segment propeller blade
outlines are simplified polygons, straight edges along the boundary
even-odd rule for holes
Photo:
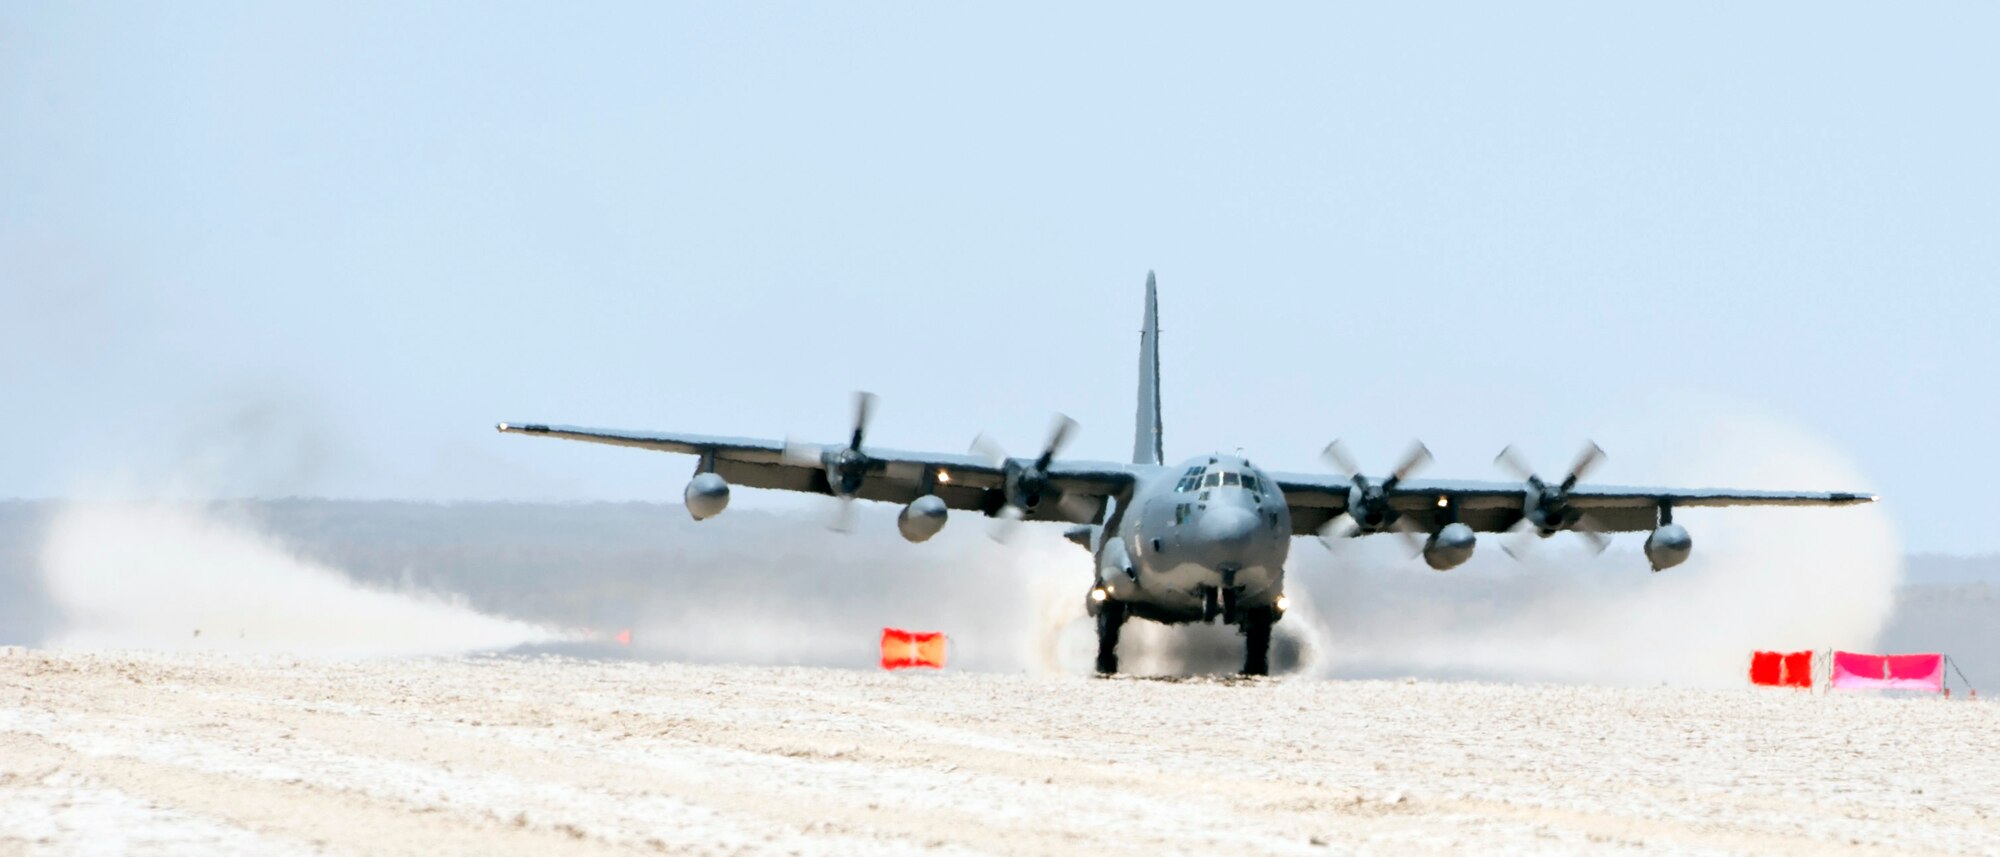
[[[865,432],[869,424],[877,397],[872,393],[858,390],[855,394],[855,414],[854,423],[849,448],[859,451]]]
[[[1331,469],[1351,479],[1359,473],[1359,466],[1343,442],[1336,438],[1326,446],[1322,452],[1322,458]]]
[[[839,533],[846,534],[853,532],[856,512],[854,500],[850,497],[839,498],[827,524],[829,530]]]
[[[823,449],[820,445],[802,442],[787,437],[780,452],[781,461],[789,465],[816,467],[821,466]]]
[[[1395,485],[1431,462],[1432,454],[1421,441],[1413,441],[1413,445],[1405,455],[1404,459],[1383,485],[1385,489],[1393,488]]]
[[[1606,454],[1595,442],[1587,442],[1586,447],[1582,450],[1570,469],[1570,473],[1561,484],[1561,490],[1568,491],[1583,478],[1603,460]]]
[[[1610,537],[1604,532],[1600,523],[1588,514],[1582,514],[1573,526],[1574,530],[1586,539],[1595,554],[1601,554],[1609,547]]]
[[[1002,466],[1008,457],[1003,447],[982,432],[974,438],[968,448],[968,452],[985,460],[992,466],[997,468]]]
[[[1048,442],[1036,463],[1036,469],[1045,470],[1066,444],[1077,427],[1076,421],[1066,415],[1057,413]]]
[[[1503,551],[1511,558],[1517,561],[1525,561],[1540,538],[1534,531],[1533,526],[1524,520],[1514,525],[1498,540]]]
[[[1006,544],[1013,538],[1025,513],[1018,507],[1010,505],[1004,507],[994,516],[995,520],[989,532],[989,536],[997,543]]]
[[[1332,518],[1318,530],[1318,536],[1323,545],[1330,551],[1338,551],[1337,546],[1357,534],[1360,528],[1353,518],[1343,513]]]
[[[1391,524],[1391,528],[1400,538],[1408,549],[1410,558],[1415,558],[1421,555],[1423,551],[1427,535],[1417,524],[1407,517],[1399,517]]]
[[[1594,555],[1601,555],[1608,549],[1610,542],[1609,537],[1601,533],[1588,531],[1579,531],[1586,539]]]
[[[1523,481],[1530,482],[1538,482],[1533,469],[1515,449],[1511,444],[1500,452],[1494,460],[1497,465],[1510,474]]]

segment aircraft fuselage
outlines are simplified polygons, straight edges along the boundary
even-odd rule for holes
[[[1211,621],[1237,622],[1239,617],[1259,608],[1278,609],[1291,535],[1290,511],[1277,485],[1243,457],[1212,455],[1187,460],[1181,467],[1137,486],[1129,507],[1115,515],[1114,536],[1103,539],[1097,551],[1099,585],[1135,616],[1168,623]]]

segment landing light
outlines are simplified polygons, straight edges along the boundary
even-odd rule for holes
[[[1090,595],[1090,599],[1094,602],[1100,603],[1105,601],[1108,595],[1105,589],[1101,587],[1096,587],[1091,590]]]
[[[1282,594],[1274,602],[1275,607],[1279,612],[1283,612],[1289,607],[1289,596]]]
[[[940,484],[949,484],[951,480],[949,473],[943,468],[939,468],[936,473],[936,481]]]
[[[1437,500],[1436,507],[1443,508],[1448,506],[1449,502],[1448,497],[1444,495],[1440,495]]]

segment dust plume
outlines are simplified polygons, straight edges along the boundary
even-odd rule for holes
[[[1740,682],[1745,659],[1753,649],[1870,648],[1892,612],[1901,572],[1900,544],[1880,506],[1840,508],[1742,508],[1680,511],[1675,519],[1693,532],[1697,547],[1687,564],[1653,575],[1641,550],[1644,534],[1620,535],[1603,555],[1592,555],[1574,535],[1533,542],[1523,562],[1501,552],[1499,535],[1485,534],[1474,562],[1441,575],[1407,556],[1393,538],[1356,540],[1331,557],[1315,540],[1295,539],[1288,586],[1294,604],[1274,631],[1272,662],[1274,674],[1472,678],[1504,680],[1732,685]],[[1665,413],[1633,408],[1632,432],[1612,432],[1621,452],[1602,480],[1672,486],[1865,490],[1869,483],[1833,447],[1779,420],[1735,412],[1699,424],[1683,416],[1692,406],[1679,402]],[[1022,583],[1032,604],[1029,670],[1088,673],[1094,648],[1094,627],[1080,609],[1089,563],[1075,547],[1050,539],[1019,551],[990,555],[985,562]],[[1129,622],[1121,640],[1121,669],[1146,676],[1227,673],[1241,667],[1244,640],[1234,627]],[[969,598],[989,608],[1012,600],[994,592]],[[1647,448],[1647,440],[1665,437],[1673,443]]]
[[[1148,676],[1176,676],[1234,674],[1243,667],[1246,639],[1236,626],[1193,624],[1167,626],[1133,619],[1122,628],[1119,648],[1121,673]],[[1319,615],[1311,595],[1294,595],[1285,617],[1273,630],[1269,656],[1272,675],[1318,674],[1322,672],[1330,640],[1326,630],[1331,626]],[[1087,622],[1069,627],[1069,656],[1060,666],[1067,672],[1088,672],[1092,667],[1095,648],[1095,625]]]
[[[1695,550],[1686,565],[1651,575],[1641,550],[1643,534],[1619,536],[1602,556],[1592,556],[1573,535],[1533,542],[1527,561],[1517,563],[1499,551],[1498,536],[1484,535],[1473,562],[1443,575],[1373,543],[1335,557],[1301,543],[1293,584],[1311,590],[1329,613],[1330,654],[1325,667],[1332,675],[1416,675],[1504,679],[1712,685],[1739,684],[1748,653],[1756,649],[1869,648],[1892,612],[1902,569],[1898,538],[1880,506],[1842,508],[1681,510],[1675,518],[1695,535]],[[1830,445],[1774,420],[1734,415],[1674,434],[1675,446],[1631,450],[1602,476],[1605,482],[1817,490],[1865,489],[1867,482]]]
[[[280,649],[372,654],[504,648],[520,642],[576,654],[699,662],[871,667],[882,627],[946,632],[954,670],[1088,674],[1095,632],[1083,609],[1092,560],[1051,526],[1025,526],[1004,546],[987,539],[989,520],[959,512],[933,541],[909,545],[895,534],[893,505],[862,505],[852,534],[829,533],[809,497],[790,512],[744,507],[698,524],[674,504],[454,504],[297,500],[245,503],[251,514],[221,514],[211,505],[77,503],[52,512],[41,563],[47,596],[58,606],[57,644]],[[1697,544],[1686,566],[1649,574],[1637,535],[1620,536],[1604,556],[1591,556],[1573,535],[1536,542],[1527,562],[1509,561],[1489,534],[1468,566],[1442,575],[1402,555],[1395,539],[1360,539],[1334,557],[1311,539],[1294,540],[1288,582],[1293,607],[1274,631],[1273,669],[1281,674],[1700,684],[1738,683],[1745,653],[1758,648],[1869,647],[1892,610],[1900,567],[1896,539],[1880,507],[1680,511]],[[1598,435],[1614,457],[1592,481],[1663,485],[1866,490],[1868,483],[1829,446],[1777,421],[1731,416],[1694,428],[1687,419],[1632,420],[1637,429]],[[1243,638],[1232,628],[1131,622],[1123,635],[1122,667],[1137,674],[1229,673],[1241,666]],[[593,628],[589,643],[542,628]]]
[[[569,654],[716,663],[867,667],[877,662],[879,633],[885,627],[946,633],[952,669],[1073,675],[1090,673],[1095,649],[1094,625],[1083,607],[1093,577],[1091,556],[1050,526],[1021,526],[1006,545],[989,539],[992,522],[976,515],[955,513],[942,533],[928,542],[910,545],[895,534],[894,505],[859,506],[852,533],[830,533],[814,512],[730,511],[712,520],[694,524],[678,506],[649,505],[534,508],[543,521],[512,521],[503,537],[491,523],[479,528],[502,539],[540,532],[573,531],[589,519],[599,523],[591,544],[549,544],[546,535],[529,535],[542,549],[567,560],[560,586],[498,604],[506,612],[595,629],[598,642],[550,647]],[[1235,672],[1243,661],[1242,639],[1232,627],[1162,626],[1135,620],[1126,626],[1126,671],[1154,675]],[[1320,647],[1303,634],[1311,625],[1287,623],[1274,635],[1273,664],[1280,671],[1300,670]],[[631,629],[629,646],[605,640],[611,630]]]
[[[1083,599],[1091,580],[1089,554],[1043,528],[1025,527],[1005,546],[988,539],[989,520],[956,514],[942,533],[924,544],[909,544],[894,533],[895,506],[859,507],[852,534],[829,533],[816,515],[734,511],[696,526],[676,507],[659,507],[661,540],[672,544],[672,555],[651,560],[646,582],[630,589],[601,589],[590,595],[593,627],[631,627],[632,643],[624,652],[600,648],[601,652],[683,661],[861,667],[877,661],[879,633],[885,626],[947,633],[952,667],[1005,672],[1059,670],[1072,659],[1059,650],[1065,627],[1083,620]]]
[[[562,646],[562,651],[678,661],[864,667],[876,662],[878,633],[884,626],[947,633],[950,664],[955,669],[1078,675],[1092,671],[1096,628],[1083,607],[1093,576],[1090,554],[1061,538],[1055,527],[1024,526],[1004,545],[989,540],[990,520],[956,513],[944,531],[927,543],[909,544],[894,534],[894,506],[859,507],[853,533],[831,534],[814,514],[782,514],[745,510],[694,525],[678,507],[646,507],[658,519],[637,523],[656,532],[661,549],[606,579],[585,579],[632,555],[628,546],[570,582],[565,593],[537,596],[540,602],[576,600],[560,621],[600,628],[632,628],[631,645]],[[1167,627],[1136,620],[1125,625],[1122,670],[1143,675],[1234,673],[1243,663],[1243,639],[1233,627],[1184,625]],[[1296,598],[1291,617],[1274,632],[1272,667],[1279,672],[1306,671],[1326,648],[1309,597]],[[622,510],[600,509],[598,519],[623,518]]]
[[[198,499],[235,494],[270,495],[309,491],[340,457],[343,449],[308,390],[269,381],[240,383],[203,396],[172,421],[180,431],[158,433],[152,463],[137,455],[116,474],[100,474],[74,491],[82,500],[60,504],[47,520],[37,565],[54,617],[43,644],[66,648],[190,649],[348,657],[435,654],[502,649],[553,638],[542,626],[487,615],[427,590],[380,581],[366,585],[330,563],[310,560],[262,530],[252,517],[228,512],[228,506]]]
[[[101,502],[72,504],[56,514],[46,535],[41,560],[45,587],[61,618],[49,646],[78,649],[137,648],[160,650],[199,650],[351,657],[438,654],[500,649],[551,639],[552,633],[532,624],[484,615],[435,595],[365,588],[334,570],[298,558],[273,541],[186,504]]]

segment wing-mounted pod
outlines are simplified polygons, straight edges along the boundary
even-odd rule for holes
[[[1423,549],[1423,557],[1428,565],[1438,571],[1449,571],[1469,561],[1476,547],[1476,536],[1472,528],[1462,523],[1450,523],[1428,538]]]
[[[934,494],[925,494],[906,505],[898,515],[897,526],[900,533],[908,541],[915,543],[924,542],[936,535],[947,522],[948,510],[946,503]]]
[[[1433,569],[1441,572],[1451,570],[1469,561],[1475,551],[1477,540],[1476,532],[1468,525],[1454,520],[1441,527],[1426,540],[1422,550],[1423,559]],[[1448,498],[1441,498],[1440,505],[1449,512],[1452,508]]]
[[[724,478],[710,469],[705,469],[694,476],[687,485],[684,494],[685,505],[694,520],[699,521],[714,517],[726,509],[730,498],[730,486]],[[705,457],[703,463],[712,469],[712,459]]]
[[[1672,510],[1669,504],[1662,502],[1659,507],[1659,524],[1649,535],[1644,544],[1644,551],[1654,572],[1658,572],[1685,562],[1691,554],[1692,544],[1691,536],[1683,526],[1672,523]]]

